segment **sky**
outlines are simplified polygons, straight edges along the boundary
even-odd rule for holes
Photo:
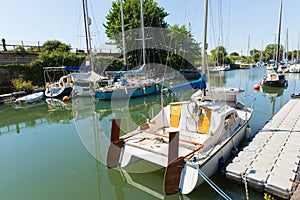
[[[45,41],[57,39],[62,42],[69,44],[75,49],[85,49],[85,44],[83,18],[82,4],[81,0],[10,0],[1,2],[0,23],[0,39],[5,38],[7,44],[42,45]],[[225,46],[228,53],[237,52],[244,55],[248,55],[250,49],[263,49],[266,45],[274,43],[278,29],[278,21],[280,0],[209,0],[208,29],[208,37],[207,41],[209,51],[220,45]],[[196,41],[202,42],[203,34],[203,14],[204,0],[154,0],[170,14],[164,19],[171,25],[177,24],[184,25],[190,30]],[[283,10],[281,34],[281,44],[288,47],[290,51],[298,48],[298,40],[300,33],[300,14],[299,10],[300,6],[300,0],[283,0]],[[103,25],[106,21],[105,17],[108,13],[112,4],[112,0],[88,0],[89,9],[89,15],[92,21],[91,31],[92,37],[92,46],[106,50],[107,46],[103,45],[108,40]]]

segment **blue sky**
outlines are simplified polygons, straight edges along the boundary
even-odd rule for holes
[[[83,24],[82,5],[81,0],[45,0],[41,1],[35,0],[11,0],[1,2],[1,6],[0,19],[1,19],[0,38],[5,38],[8,44],[21,44],[21,40],[25,44],[29,44],[36,45],[39,40],[40,44],[48,40],[56,39],[69,44],[74,48],[84,49],[85,45]],[[210,4],[209,14],[208,35],[208,40],[209,50],[214,48],[219,44],[225,46],[229,54],[234,51],[247,55],[248,43],[251,49],[260,49],[268,44],[274,43],[275,38],[274,34],[277,33],[279,9],[279,4],[280,0],[209,0]],[[202,14],[203,10],[204,0],[156,0],[160,6],[164,8],[170,15],[165,20],[172,25],[174,24],[185,25],[190,28],[192,33],[197,41],[201,42],[203,35],[203,18]],[[300,33],[300,26],[299,24],[300,14],[299,10],[300,6],[300,0],[283,0],[283,12],[281,44],[285,45],[286,37],[286,31],[288,28],[288,50],[297,49],[298,37]],[[112,0],[88,0],[90,17],[93,22],[92,31],[93,39],[92,43],[95,48],[104,43],[107,39],[105,35],[103,24],[106,16],[110,9]]]

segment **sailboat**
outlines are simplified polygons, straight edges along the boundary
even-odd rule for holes
[[[108,79],[107,77],[96,73],[94,70],[93,58],[92,53],[91,46],[91,42],[90,29],[91,21],[88,14],[88,7],[87,2],[86,0],[82,0],[83,9],[84,23],[85,32],[86,44],[87,58],[84,63],[84,66],[80,67],[78,71],[75,73],[71,73],[71,74],[73,81],[73,88],[72,95],[73,97],[78,96],[94,96],[94,92],[95,88],[96,87],[99,80]]]
[[[242,108],[231,106],[224,102],[206,101],[205,98],[201,99],[198,98],[187,101],[174,102],[162,108],[160,112],[146,123],[141,125],[135,130],[120,137],[120,119],[115,119],[112,121],[111,140],[107,156],[107,165],[110,169],[119,167],[123,168],[141,160],[145,160],[165,168],[164,177],[164,192],[168,195],[177,193],[188,194],[201,184],[216,172],[220,166],[231,156],[232,150],[237,148],[242,139],[245,135],[248,124],[252,114],[252,107]],[[204,28],[204,35],[203,44],[206,44],[207,20],[208,0],[205,1]],[[203,64],[204,68],[202,74],[207,70],[206,57],[206,48],[203,46]],[[204,86],[201,90],[205,90]]]
[[[162,79],[154,79],[146,77],[147,70],[145,48],[144,28],[143,9],[143,1],[141,0],[141,25],[143,48],[142,47],[143,53],[143,64],[140,68],[136,70],[122,71],[115,72],[115,77],[113,81],[106,80],[100,81],[100,87],[95,91],[95,95],[97,98],[106,100],[113,99],[131,98],[135,97],[144,96],[156,93],[161,91],[162,87]],[[126,66],[125,43],[124,33],[124,29],[122,27],[123,44],[124,67]],[[123,17],[122,5],[122,1],[120,1],[121,9],[121,14]],[[122,21],[122,26],[124,28],[123,19]],[[117,77],[121,75],[121,79]]]
[[[286,87],[287,85],[287,81],[285,78],[285,74],[281,74],[277,73],[277,69],[279,68],[280,62],[280,38],[281,28],[282,10],[282,0],[280,0],[280,9],[279,13],[278,30],[277,49],[277,53],[274,67],[274,71],[272,71],[265,75],[264,76],[262,81],[263,85],[273,86],[282,87]]]
[[[293,64],[290,65],[289,70],[290,73],[300,73],[300,69],[299,58],[299,35],[298,33],[297,48],[296,60],[293,61]],[[292,56],[293,60],[294,59],[293,57],[295,56]]]

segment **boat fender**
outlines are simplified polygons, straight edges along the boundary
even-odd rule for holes
[[[231,150],[232,155],[236,155],[238,152],[238,148],[234,146]]]
[[[69,100],[69,96],[64,96],[63,99],[63,101],[68,101]]]
[[[248,139],[252,137],[252,130],[250,126],[248,125],[246,129],[246,136]]]
[[[146,89],[147,88],[143,87],[144,95],[146,94]]]
[[[254,89],[258,89],[262,86],[260,84],[256,84],[255,86],[254,84]]]
[[[225,165],[225,160],[222,155],[219,159],[218,164],[218,170],[221,171],[224,169]]]
[[[128,95],[128,91],[126,86],[125,88],[125,92],[127,96]]]

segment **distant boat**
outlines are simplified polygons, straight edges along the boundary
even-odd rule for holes
[[[59,98],[64,96],[68,96],[71,94],[73,87],[73,83],[72,76],[66,72],[65,67],[46,67],[44,68],[45,88],[46,86],[45,92],[45,96],[49,98]],[[57,73],[63,74],[62,75],[59,79],[60,80],[56,80],[56,77]]]
[[[150,95],[161,91],[162,87],[162,83],[161,81],[157,81],[153,79],[142,79],[144,78],[138,79],[139,78],[127,79],[123,77],[114,81],[109,79],[105,79],[100,81],[98,83],[100,87],[95,91],[95,95],[97,98],[106,100],[115,99],[130,98]]]
[[[278,19],[278,31],[277,48],[277,52],[276,59],[274,62],[274,63],[270,61],[269,65],[267,67],[268,73],[265,75],[264,76],[262,82],[263,80],[263,85],[279,87],[283,87],[287,86],[287,80],[285,79],[285,75],[284,73],[280,74],[276,73],[278,72],[279,65],[281,64],[279,59],[280,55],[280,39],[281,27],[282,9],[282,0],[280,0],[279,21]],[[272,69],[273,67],[273,71]]]
[[[218,66],[220,70],[221,71],[229,71],[231,69],[229,64],[225,65]]]
[[[230,65],[219,65],[221,66],[217,66],[209,69],[209,72],[214,73],[222,71],[229,71],[231,69]]]
[[[208,89],[206,89],[206,93],[204,97],[206,100],[215,101],[233,102],[236,103],[237,101],[237,95],[243,93],[245,90],[243,88],[237,87],[217,87]],[[196,92],[191,96],[191,99],[196,100],[200,100],[202,97],[202,91],[200,90]]]
[[[256,64],[256,66],[261,67],[261,66],[265,66],[266,64],[266,63],[262,61],[258,61]]]
[[[288,83],[289,82],[285,79],[285,75],[283,74],[279,74],[275,72],[271,72],[273,73],[269,73],[264,76],[262,82],[263,80],[263,85],[279,87],[286,87]]]
[[[240,64],[240,69],[248,69],[252,66],[250,64],[243,62],[245,63]]]
[[[270,60],[267,64],[267,68],[265,69],[272,71],[276,68],[275,60]]]
[[[27,95],[26,95],[22,97],[17,98],[14,102],[16,104],[29,104],[34,103],[40,100],[44,97],[44,92],[42,91],[40,92],[35,93]]]
[[[290,64],[289,71],[291,73],[300,73],[300,64],[299,63],[295,63],[291,65]]]
[[[250,68],[250,64],[249,64],[242,60],[237,60],[235,63],[235,65],[239,66],[240,69],[249,69]]]

